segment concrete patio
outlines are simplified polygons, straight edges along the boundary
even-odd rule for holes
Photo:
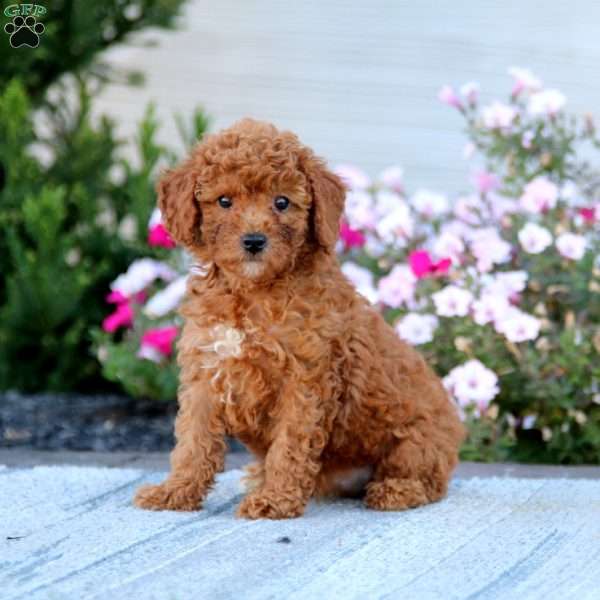
[[[303,519],[281,522],[236,520],[233,512],[242,495],[239,467],[248,457],[234,454],[201,512],[190,514],[142,512],[130,506],[134,489],[142,483],[161,480],[166,456],[25,453],[0,451],[0,473],[0,583],[3,599],[163,598],[168,599],[203,598],[491,598],[598,599],[600,591],[600,468],[573,469],[495,465],[462,465],[445,502],[402,513],[374,513],[355,501],[312,503]]]

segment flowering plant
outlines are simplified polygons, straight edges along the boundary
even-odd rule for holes
[[[373,180],[355,166],[341,165],[336,170],[349,187],[338,247],[343,271],[365,297],[376,306],[404,340],[419,347],[443,379],[445,385],[467,425],[470,435],[462,450],[465,457],[482,460],[506,459],[553,462],[600,462],[600,178],[582,158],[582,147],[600,148],[592,120],[571,118],[565,111],[566,98],[558,91],[544,88],[540,80],[525,69],[510,69],[514,84],[507,101],[480,106],[479,86],[469,82],[457,92],[445,85],[439,99],[459,111],[465,118],[469,140],[466,151],[472,172],[469,192],[452,199],[441,193],[425,190],[406,192],[400,167],[390,167]],[[129,351],[129,360],[150,364],[158,373],[172,368],[171,341],[177,321],[174,312],[183,292],[184,278],[153,264],[153,276],[130,286],[115,282],[112,287],[129,299],[115,321],[138,330],[135,352]],[[120,345],[100,346],[106,365]],[[158,341],[145,329],[170,328]],[[160,279],[169,283],[154,294],[154,282]]]

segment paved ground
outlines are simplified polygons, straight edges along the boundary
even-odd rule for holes
[[[222,473],[202,512],[190,514],[156,513],[135,510],[130,502],[134,489],[143,482],[159,480],[165,475],[160,471],[117,466],[106,457],[94,457],[94,461],[115,465],[111,468],[92,466],[40,466],[30,469],[23,465],[50,457],[31,454],[27,457],[1,452],[0,462],[17,462],[21,466],[0,467],[0,583],[2,599],[106,599],[269,598],[441,598],[490,598],[598,599],[600,587],[600,482],[597,469],[571,471],[486,467],[487,471],[505,475],[511,471],[534,478],[473,476],[480,466],[464,465],[444,502],[408,512],[383,514],[368,511],[355,501],[312,503],[303,519],[281,522],[252,522],[235,519],[234,510],[241,497],[238,468]],[[61,461],[89,463],[91,455],[54,456]],[[146,468],[158,460],[163,466],[164,456],[147,458]],[[243,455],[237,455],[229,465],[245,461]],[[113,460],[132,461],[135,457],[123,455]],[[578,476],[566,480],[561,474]]]
[[[168,453],[160,452],[86,452],[60,451],[41,451],[25,449],[0,449],[0,464],[9,467],[32,467],[42,465],[103,466],[108,467],[124,467],[157,471],[166,471],[169,467]],[[591,466],[568,467],[544,465],[532,465],[508,463],[496,463],[488,464],[482,463],[464,462],[459,465],[456,475],[461,478],[482,477],[555,478],[580,479],[600,479],[600,467]],[[236,452],[227,454],[226,470],[241,468],[251,460],[251,456],[243,452]]]

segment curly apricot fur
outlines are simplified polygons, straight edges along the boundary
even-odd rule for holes
[[[172,473],[163,484],[140,489],[135,503],[144,509],[197,510],[224,464],[225,435],[237,436],[259,460],[251,471],[252,489],[240,505],[238,515],[250,518],[284,518],[300,516],[311,496],[343,492],[339,479],[361,468],[371,479],[362,489],[368,507],[381,510],[402,510],[438,500],[445,495],[464,430],[440,381],[417,352],[399,339],[377,311],[363,299],[341,273],[334,251],[345,192],[342,183],[295,135],[255,121],[245,120],[203,141],[184,164],[166,174],[159,185],[159,201],[168,230],[209,269],[206,275],[190,275],[186,300],[180,312],[186,320],[177,351],[181,368],[180,409],[176,424],[177,444],[171,456]],[[239,355],[212,353],[205,341],[217,325],[244,333]],[[267,248],[258,256],[248,256],[239,240],[244,234],[258,231],[267,236]],[[280,213],[272,205],[275,196],[286,195],[292,204]],[[216,200],[224,194],[232,200],[232,207],[225,210]]]

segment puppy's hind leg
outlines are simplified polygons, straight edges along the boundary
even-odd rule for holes
[[[395,442],[387,453],[376,467],[373,479],[367,484],[365,503],[369,508],[380,510],[402,510],[419,506],[442,499],[446,494],[451,473],[457,462],[457,449],[455,444],[437,443],[413,426],[405,432],[401,438],[395,438]]]

